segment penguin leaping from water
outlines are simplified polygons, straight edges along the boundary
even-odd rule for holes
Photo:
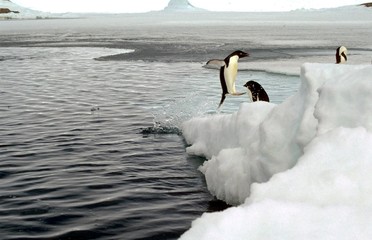
[[[336,53],[336,64],[345,63],[347,60],[347,51],[346,47],[342,46],[341,46],[337,48]]]
[[[258,83],[254,81],[249,81],[243,86],[247,88],[248,95],[250,96],[252,102],[260,101],[264,101],[269,102],[269,98],[266,92],[262,86]]]
[[[238,62],[239,58],[241,58],[249,56],[249,54],[239,50],[234,52],[229,55],[223,60],[223,64],[220,69],[220,81],[222,90],[222,94],[220,102],[218,108],[222,105],[225,99],[227,94],[235,95],[241,95],[245,93],[237,93],[236,91],[235,84],[238,68]]]

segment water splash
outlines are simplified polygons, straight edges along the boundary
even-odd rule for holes
[[[180,128],[176,127],[163,126],[160,122],[155,122],[153,126],[141,129],[141,134],[146,134],[144,135],[151,134],[173,134],[182,135],[182,132]]]
[[[141,134],[173,134],[182,135],[182,123],[194,117],[207,115],[216,113],[216,104],[215,100],[211,97],[206,97],[196,93],[188,93],[187,97],[176,99],[166,105],[152,108],[153,122],[153,126],[146,128],[141,129]]]

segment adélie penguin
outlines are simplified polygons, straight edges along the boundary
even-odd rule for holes
[[[240,50],[237,51],[235,51],[229,55],[223,60],[223,64],[220,69],[220,81],[222,90],[222,94],[220,102],[218,108],[222,105],[225,99],[227,94],[234,95],[241,95],[245,93],[240,93],[236,92],[235,84],[238,68],[238,60],[241,58],[249,56],[249,54]]]
[[[345,63],[347,60],[347,51],[346,47],[342,46],[341,46],[337,48],[336,53],[336,64]]]
[[[243,86],[246,87],[248,92],[248,96],[250,96],[252,102],[260,101],[264,101],[269,102],[269,98],[266,92],[262,86],[258,83],[254,81],[250,80],[252,81],[249,81]]]

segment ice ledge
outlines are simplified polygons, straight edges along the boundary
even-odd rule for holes
[[[372,231],[370,227],[372,220],[372,147],[372,65],[355,66],[328,64],[304,64],[301,69],[301,86],[298,92],[281,104],[275,105],[260,103],[243,104],[237,113],[194,119],[184,123],[185,138],[191,144],[197,143],[204,148],[199,150],[205,155],[212,155],[211,159],[203,165],[202,170],[205,174],[209,190],[219,198],[231,203],[241,205],[216,213],[206,213],[192,223],[192,228],[181,236],[181,240],[196,239],[204,240],[211,239],[289,239],[372,239]]]
[[[351,65],[319,64],[305,63],[301,69],[301,86],[298,92],[279,105],[261,102],[242,104],[238,112],[227,115],[216,115],[191,119],[183,124],[184,137],[190,146],[186,151],[190,154],[195,154],[205,156],[209,159],[201,168],[206,177],[208,188],[213,195],[232,204],[240,204],[249,196],[251,183],[267,182],[275,173],[282,172],[295,166],[298,160],[304,153],[304,149],[314,138],[337,128],[356,128],[360,127],[372,132],[372,73],[372,65]]]

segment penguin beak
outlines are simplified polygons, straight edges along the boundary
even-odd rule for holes
[[[241,56],[239,57],[241,58],[250,56],[248,55],[250,54],[243,52]]]

